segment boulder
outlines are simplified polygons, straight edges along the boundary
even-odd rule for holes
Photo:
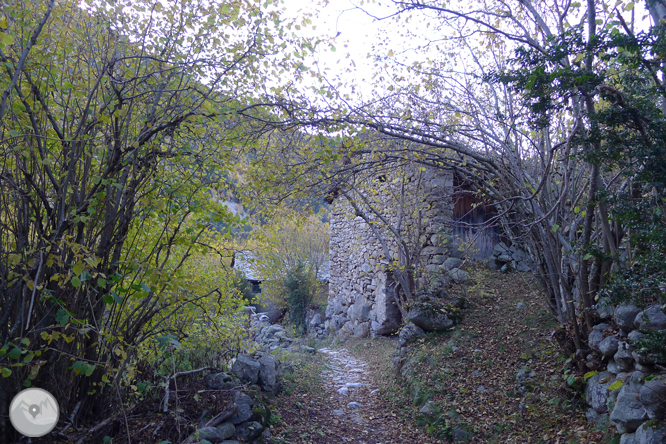
[[[409,321],[425,331],[430,332],[447,330],[451,328],[455,325],[455,322],[449,318],[443,306],[442,305],[430,302],[419,302],[412,307],[408,315]]]
[[[367,322],[363,322],[354,327],[353,331],[354,337],[359,338],[363,338],[368,337],[368,336],[370,332],[370,324]]]
[[[353,306],[352,310],[351,319],[356,320],[360,322],[368,321],[370,318],[371,304],[366,301],[361,295],[358,295]]]
[[[517,272],[527,272],[531,271],[531,267],[529,265],[526,261],[518,261],[520,262],[516,262],[516,266],[515,267]]]
[[[512,262],[513,259],[512,259],[511,255],[507,254],[502,254],[496,257],[496,262],[501,263],[508,263]]]
[[[468,283],[470,278],[469,274],[465,271],[458,268],[452,268],[454,269],[449,270],[447,274],[448,276],[452,278],[455,283],[459,284],[463,284]]]
[[[634,322],[634,326],[639,330],[655,332],[657,331],[666,329],[666,316],[658,305],[656,305],[648,308],[642,312],[638,313]]]
[[[635,433],[627,433],[622,435],[621,434],[620,444],[637,444]]]
[[[276,394],[279,390],[281,386],[280,375],[281,377],[281,364],[278,358],[271,354],[263,352],[256,352],[253,356],[259,365],[258,384],[262,390]]]
[[[444,268],[448,271],[449,271],[455,268],[459,268],[462,265],[463,261],[459,259],[454,257],[450,257],[444,261]]]
[[[651,420],[644,423],[636,430],[635,437],[635,444],[666,444],[666,423],[662,420]]]
[[[206,387],[211,390],[228,390],[241,385],[241,380],[235,375],[230,373],[224,372],[218,372],[206,376],[205,381]]]
[[[417,338],[425,335],[425,332],[419,327],[411,322],[402,328],[399,334],[399,342],[400,346],[403,346],[409,342]]]
[[[226,439],[232,436],[234,432],[233,430],[230,436],[225,429],[221,429],[217,427],[205,427],[198,430],[199,439],[208,441],[214,444],[223,442]]]
[[[236,436],[244,442],[250,442],[261,435],[262,431],[264,430],[263,426],[259,423],[255,421],[250,421],[242,424],[236,429]]]
[[[337,330],[341,329],[344,324],[348,321],[348,317],[341,315],[333,315],[331,319],[331,322],[334,329]]]
[[[607,406],[607,402],[609,395],[608,387],[613,383],[613,375],[608,372],[601,372],[588,379],[585,391],[585,397],[588,405],[598,413],[604,413],[608,410]]]
[[[259,376],[260,364],[249,356],[244,354],[239,354],[236,359],[236,360],[232,366],[232,370],[240,379],[243,383],[256,384]]]
[[[586,413],[586,417],[589,422],[596,424],[597,427],[600,428],[606,427],[609,419],[608,413],[601,414],[592,408],[589,408]]]
[[[619,433],[630,433],[635,431],[642,423],[648,419],[647,413],[642,403],[638,398],[637,393],[629,390],[626,385],[622,387],[610,416],[610,421],[616,426]]]
[[[619,340],[614,336],[610,336],[603,339],[598,345],[599,350],[604,356],[609,357],[613,356],[617,353],[618,349]]]
[[[595,350],[599,350],[598,346],[600,342],[604,339],[603,332],[612,326],[608,324],[602,323],[594,326],[588,337],[588,343],[589,347]]]
[[[633,305],[621,305],[616,307],[614,315],[616,324],[623,330],[628,332],[634,330],[634,322],[637,316],[641,311],[639,308]]]
[[[614,360],[618,367],[622,372],[627,372],[633,370],[633,356],[631,351],[630,346],[627,342],[618,342],[618,350],[614,356]]]
[[[645,383],[639,390],[639,396],[640,400],[644,406],[649,419],[663,419],[666,412],[666,376],[660,375]]]
[[[221,434],[226,437],[223,439],[227,439],[231,437],[235,434],[235,426],[230,422],[225,422],[215,427],[221,432]]]
[[[315,314],[312,318],[309,323],[312,329],[319,325],[322,324],[322,319],[320,314],[319,313],[315,313]]]
[[[236,408],[236,413],[230,418],[228,422],[237,425],[249,420],[253,415],[253,406],[254,404],[252,398],[246,394],[241,392],[235,392],[234,395],[234,405]]]

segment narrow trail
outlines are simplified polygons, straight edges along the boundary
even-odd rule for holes
[[[427,444],[439,442],[425,434],[406,418],[393,406],[381,397],[379,388],[382,381],[377,381],[369,365],[344,348],[334,350],[325,348],[319,350],[318,357],[324,363],[318,392],[314,391],[305,396],[292,394],[289,401],[283,397],[280,401],[291,402],[300,407],[298,412],[294,412],[283,403],[278,409],[286,426],[276,430],[276,434],[271,438],[271,443],[304,443],[333,444],[343,443],[376,444],[410,443]]]

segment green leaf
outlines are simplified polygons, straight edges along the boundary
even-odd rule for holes
[[[81,281],[78,276],[74,276],[71,280],[72,285],[77,288],[80,287],[81,283]]]
[[[66,325],[70,319],[70,315],[68,311],[64,309],[59,309],[56,314],[55,317],[56,322],[57,322],[62,325]]]
[[[8,46],[14,43],[14,37],[6,33],[0,32],[0,44],[4,46]]]
[[[560,226],[558,224],[554,224],[552,228],[552,232],[557,232],[557,230],[558,230]]]
[[[26,379],[23,384],[24,387],[31,387],[32,385],[31,381],[28,379]]]
[[[622,380],[617,380],[617,381],[610,385],[608,388],[609,391],[613,391],[618,389],[623,386],[623,384]]]
[[[80,275],[84,268],[84,266],[83,262],[79,261],[74,265],[72,269],[75,275]]]
[[[9,377],[12,373],[11,369],[7,368],[2,368],[2,376],[5,377]]]
[[[21,355],[22,350],[18,347],[15,347],[10,351],[9,356],[12,359],[18,359]]]
[[[634,8],[635,3],[633,2],[631,2],[624,6],[624,10],[627,11],[633,10]]]
[[[584,379],[586,380],[599,373],[598,371],[590,371],[584,375]]]
[[[106,304],[111,305],[115,302],[114,299],[114,297],[110,295],[104,295],[102,299]]]
[[[107,286],[107,282],[106,280],[102,278],[98,278],[97,281],[97,285],[101,288],[106,288]]]

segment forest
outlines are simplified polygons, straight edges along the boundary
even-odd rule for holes
[[[34,386],[53,392],[60,404],[59,440],[80,439],[78,432],[164,391],[172,374],[222,366],[247,346],[245,310],[250,293],[232,267],[237,251],[270,251],[261,267],[277,283],[264,290],[282,304],[297,269],[309,303],[327,299],[316,281],[328,250],[327,198],[345,199],[365,221],[398,246],[385,254],[399,285],[400,307],[404,314],[422,285],[415,277],[424,242],[419,232],[395,230],[376,207],[365,175],[382,178],[405,168],[431,168],[452,173],[468,194],[493,210],[485,224],[528,252],[543,295],[538,302],[560,326],[565,350],[587,350],[589,336],[604,308],[630,302],[640,307],[666,304],[666,3],[662,0],[515,0],[388,0],[392,13],[376,19],[419,46],[403,52],[388,40],[372,49],[365,63],[373,73],[370,92],[359,93],[353,79],[335,78],[317,67],[317,55],[342,53],[333,36],[316,36],[316,11],[287,16],[282,1],[139,0],[7,0],[0,14],[0,441],[19,440],[8,419],[9,401],[22,389]],[[639,346],[666,360],[666,330],[648,331]],[[363,0],[354,7],[370,12],[376,1]]]

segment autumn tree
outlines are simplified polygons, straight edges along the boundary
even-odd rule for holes
[[[275,128],[290,124],[289,108],[296,95],[287,88],[302,73],[302,57],[314,44],[292,40],[291,23],[280,20],[278,8],[270,1],[263,6],[245,1],[218,3],[184,1],[167,3],[153,2],[9,2],[3,5],[0,21],[0,91],[0,329],[0,364],[3,380],[0,386],[1,435],[12,440],[6,418],[9,399],[22,387],[35,383],[51,391],[60,402],[61,416],[72,424],[86,424],[113,412],[134,389],[136,347],[158,338],[177,337],[181,325],[174,321],[183,311],[209,300],[226,304],[227,296],[216,280],[192,280],[187,261],[212,252],[209,226],[215,222],[233,225],[236,218],[211,198],[211,191],[225,184],[210,171],[229,171],[231,148],[250,145]]]

